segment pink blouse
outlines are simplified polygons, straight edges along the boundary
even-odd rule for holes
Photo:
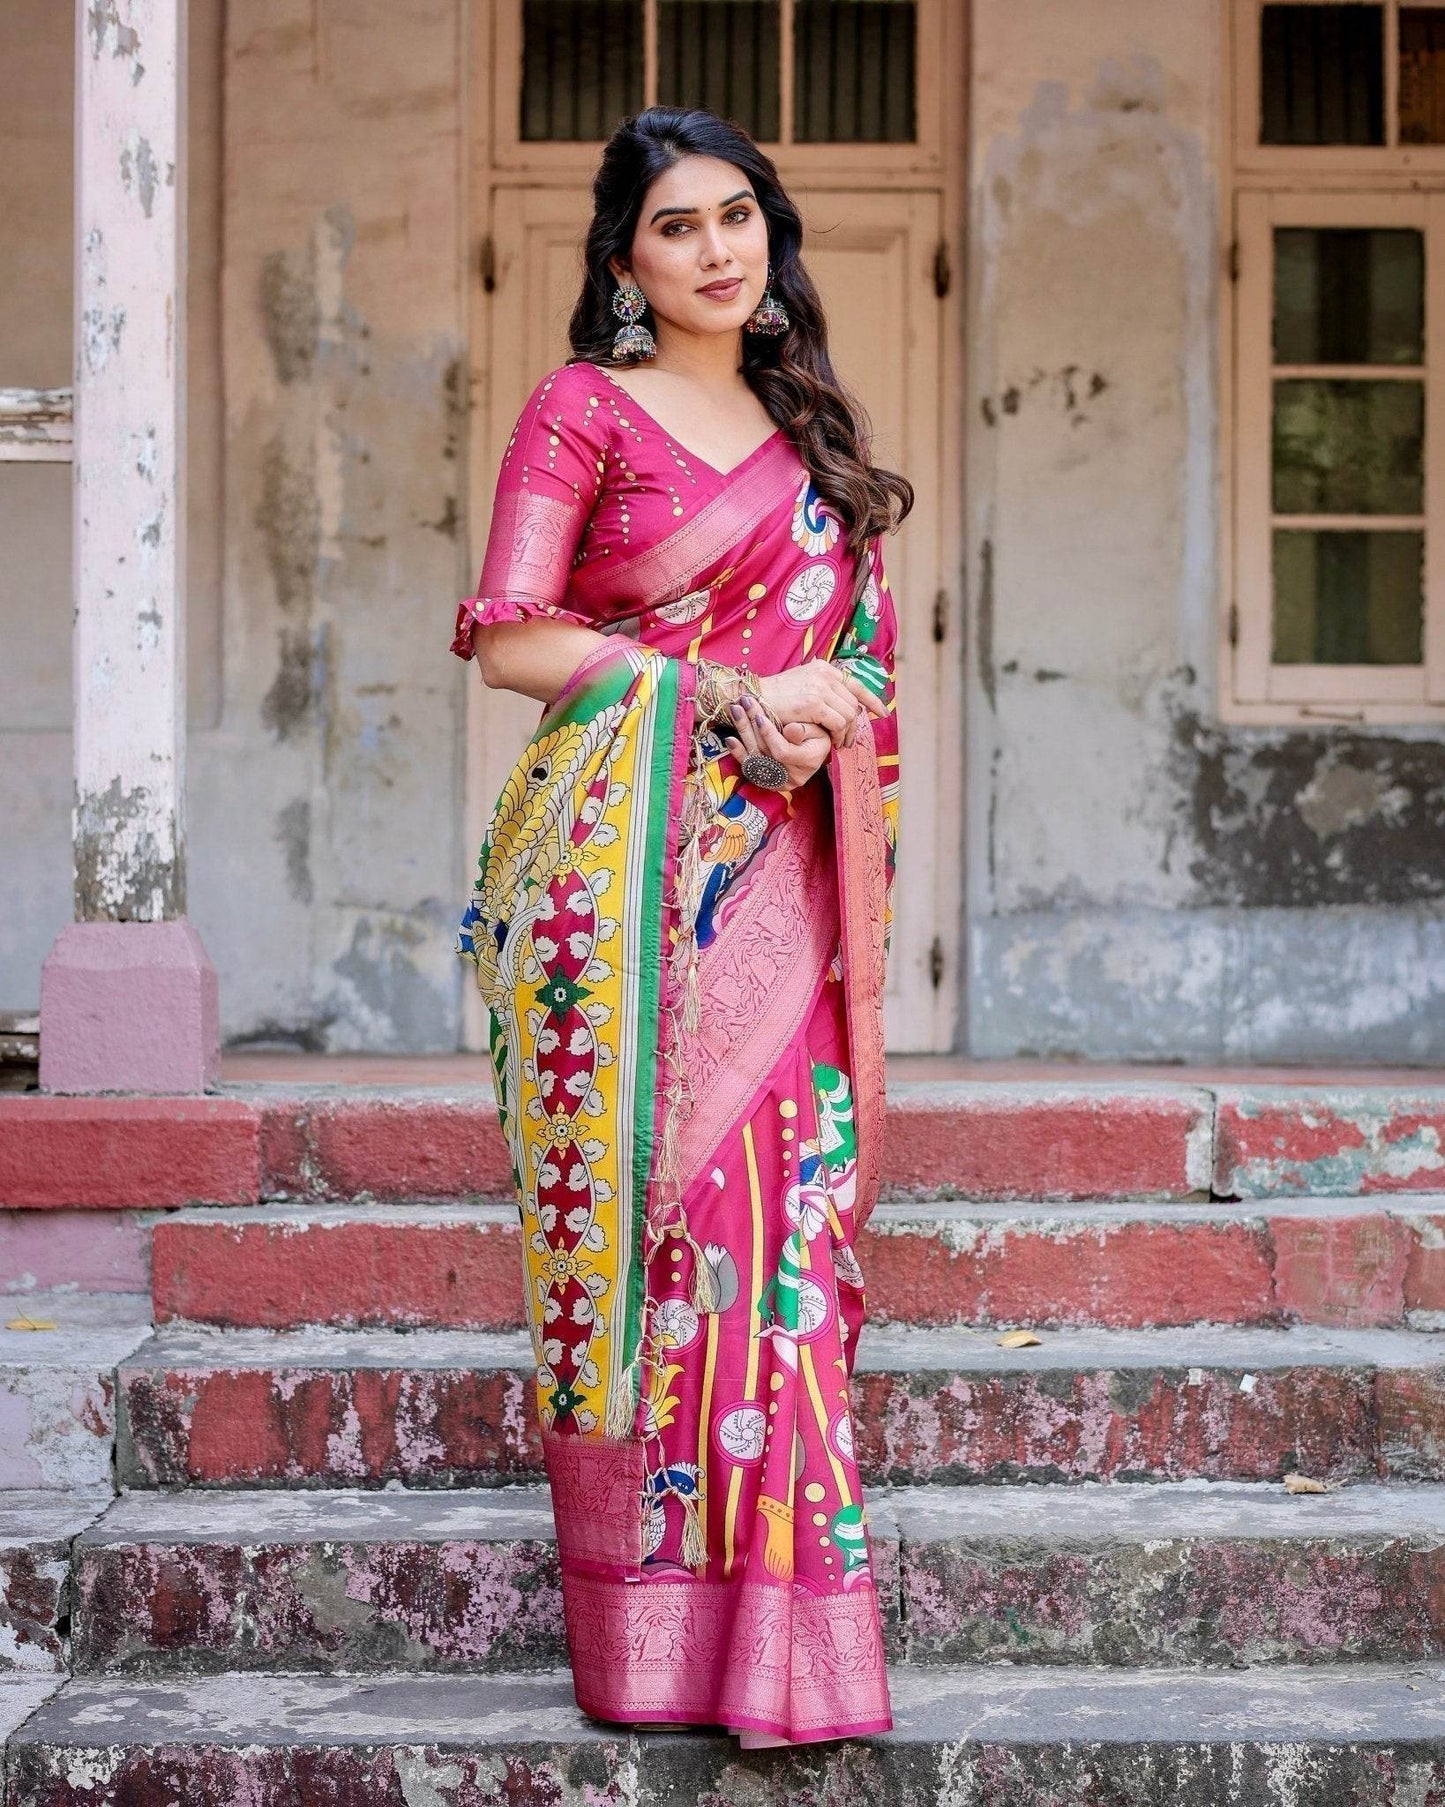
[[[800,459],[792,452],[796,490],[789,526],[779,534],[776,520],[743,532],[723,568],[713,573],[705,588],[638,606],[635,556],[663,541],[736,484],[759,459],[774,457],[785,431],[778,427],[738,465],[722,473],[677,443],[602,366],[584,362],[557,367],[538,383],[519,416],[501,465],[478,592],[459,604],[451,650],[465,660],[475,656],[475,627],[547,615],[606,632],[625,632],[674,657],[705,656],[767,675],[823,653],[816,641],[849,612],[854,566],[836,518],[820,500]],[[631,567],[615,587],[608,587],[607,563],[615,560]],[[884,581],[876,542],[871,561],[876,582]]]

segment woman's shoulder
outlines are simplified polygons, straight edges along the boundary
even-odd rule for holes
[[[540,377],[534,386],[531,399],[536,400],[551,396],[559,400],[594,395],[601,373],[597,367],[585,361],[570,361],[555,366]]]
[[[537,380],[522,410],[521,418],[525,421],[540,417],[552,423],[562,414],[566,425],[599,442],[607,437],[607,413],[597,406],[598,384],[602,374],[598,368],[586,362],[574,361],[555,366]]]

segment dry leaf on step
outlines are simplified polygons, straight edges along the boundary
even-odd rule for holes
[[[1015,1329],[996,1339],[998,1346],[1010,1348],[1037,1345],[1043,1340],[1029,1329]]]
[[[10,1330],[25,1331],[54,1331],[57,1327],[56,1321],[23,1316],[6,1322],[5,1328]]]
[[[1318,1494],[1330,1491],[1329,1484],[1296,1472],[1289,1472],[1284,1477],[1284,1486],[1290,1494]]]

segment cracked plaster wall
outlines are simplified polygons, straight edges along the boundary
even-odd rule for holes
[[[447,650],[453,601],[466,587],[460,522],[464,448],[460,185],[462,22],[457,0],[405,0],[387,7],[314,7],[305,0],[231,0],[226,48],[227,204],[227,726],[198,762],[220,806],[191,826],[198,917],[224,910],[231,957],[221,990],[232,1040],[287,1038],[306,1048],[417,1051],[454,1049],[459,1037],[460,978],[452,941],[461,893],[459,757],[461,681]],[[247,845],[235,845],[229,824],[247,823]]]
[[[1173,1058],[1439,1060],[1445,1053],[1445,739],[1438,730],[1262,730],[1220,726],[1215,713],[1218,455],[1216,324],[1221,301],[1218,208],[1223,6],[1123,0],[980,0],[974,5],[969,360],[970,659],[968,1021],[974,1052]]]

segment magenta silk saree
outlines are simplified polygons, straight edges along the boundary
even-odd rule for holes
[[[479,592],[459,606],[454,652],[471,657],[475,626],[547,613],[607,632],[544,715],[496,804],[459,941],[489,1007],[497,1105],[514,1166],[545,1458],[557,1525],[567,1632],[579,1707],[600,1719],[724,1725],[804,1741],[887,1730],[892,1722],[848,1389],[865,1296],[853,1243],[877,1196],[884,1103],[882,989],[891,918],[897,803],[894,610],[877,543],[858,570],[788,437],[779,430],[729,473],[715,471],[667,436],[603,368],[582,363],[557,369],[535,389],[507,449]],[[806,784],[786,793],[753,788],[693,709],[699,656],[770,673],[818,656],[843,664],[890,707]]]

